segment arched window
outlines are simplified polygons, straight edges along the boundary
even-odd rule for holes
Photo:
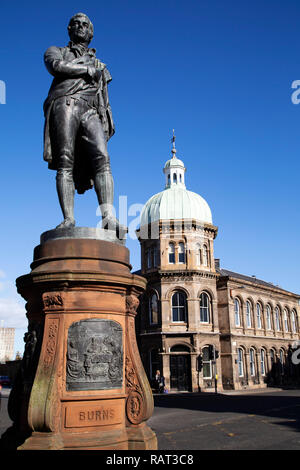
[[[264,376],[266,372],[265,367],[265,350],[263,349],[261,349],[260,354],[261,373],[261,375],[263,375]]]
[[[246,303],[246,324],[248,328],[251,328],[252,326],[252,310],[251,303],[252,302],[248,301]]]
[[[270,352],[270,357],[271,369],[275,363],[276,357],[276,355],[274,349],[271,349]]]
[[[199,244],[197,244],[196,247],[196,265],[199,266],[201,265],[201,249]]]
[[[266,308],[266,321],[267,329],[270,330],[271,330],[272,325],[271,324],[271,309],[270,305],[267,305]]]
[[[174,243],[169,243],[168,253],[169,255],[169,264],[175,264],[175,248]]]
[[[296,312],[294,310],[291,313],[291,322],[292,332],[295,333],[297,332],[296,314]]]
[[[261,329],[262,327],[261,310],[262,312],[261,306],[258,302],[256,306],[257,322],[257,328]]]
[[[149,299],[149,320],[150,324],[157,324],[158,322],[158,298],[156,293],[153,293]]]
[[[187,320],[187,303],[186,294],[181,291],[177,291],[173,294],[172,299],[172,321],[175,322],[186,322]]]
[[[176,183],[177,183],[177,175],[175,172],[173,175],[173,182]]]
[[[281,374],[284,374],[284,352],[281,348],[279,355],[280,367]]]
[[[240,318],[240,302],[238,298],[235,298],[234,301],[234,306],[235,322],[235,326],[239,327],[241,325]]]
[[[287,309],[284,309],[283,315],[284,323],[284,328],[287,333],[289,331],[288,318],[288,314]]]
[[[280,331],[280,314],[279,307],[276,307],[275,310],[275,320],[276,330],[279,331]]]
[[[208,250],[206,245],[203,245],[203,266],[207,267],[209,265],[208,262]]]
[[[237,357],[238,371],[239,377],[243,377],[244,375],[244,356],[243,351],[240,347],[237,351]]]
[[[179,263],[185,263],[185,247],[184,243],[180,242],[182,243],[179,243],[178,258]]]
[[[252,347],[250,350],[249,358],[250,360],[250,374],[251,376],[255,376],[255,351]]]
[[[211,303],[209,295],[205,292],[202,292],[200,296],[200,322],[207,323],[209,323],[211,318]]]
[[[186,352],[190,353],[190,348],[187,346],[182,344],[178,344],[176,345],[175,345],[170,348],[170,352]]]
[[[212,378],[212,363],[209,354],[209,347],[204,347],[202,350],[203,368],[203,378],[210,379]]]

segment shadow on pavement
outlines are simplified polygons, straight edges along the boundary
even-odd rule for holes
[[[190,393],[158,395],[154,395],[154,402],[155,408],[171,408],[216,413],[233,413],[271,417],[287,421],[280,421],[280,425],[285,425],[290,427],[297,431],[300,431],[300,390],[293,390],[291,395],[285,395],[284,389],[280,393],[272,392],[271,388],[269,392],[250,394],[232,395],[209,393]]]

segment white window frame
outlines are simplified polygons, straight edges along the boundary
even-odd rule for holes
[[[257,327],[258,329],[262,329],[262,307],[260,303],[258,302],[256,305],[256,311],[257,323]]]
[[[242,348],[238,348],[237,352],[238,358],[237,357],[238,364],[237,362],[238,367],[238,371],[239,377],[244,377],[244,352]]]
[[[207,245],[204,244],[203,247],[203,257],[202,262],[204,267],[208,267],[209,265],[208,254],[208,250]]]
[[[280,310],[278,306],[276,306],[275,311],[275,323],[276,331],[280,331]]]
[[[283,313],[284,325],[285,332],[289,332],[288,319],[288,313],[286,308],[285,308]]]
[[[187,314],[188,316],[187,307],[187,298],[186,293],[180,290],[177,290],[173,292],[171,299],[171,309],[172,319],[172,323],[187,323]],[[177,294],[181,294],[184,296],[185,300],[185,305],[183,306],[184,305],[173,306],[173,297]],[[183,311],[184,313],[184,319],[182,320],[174,320],[173,315],[173,308],[176,309],[174,308],[178,309],[179,318],[181,317],[180,312]]]
[[[203,291],[205,292],[201,292],[200,297],[199,303],[200,309],[200,323],[206,323],[206,324],[210,323],[211,319],[211,301],[210,297],[207,292]],[[202,296],[206,296],[207,302],[207,306],[203,307],[201,307],[201,302]],[[201,319],[201,311],[203,312],[204,309],[205,311],[207,316],[207,320],[205,320]]]
[[[255,356],[256,358],[255,350],[252,348],[250,348],[249,358],[250,366],[250,374],[252,377],[255,376],[256,371],[255,362]]]
[[[203,359],[203,379],[212,379],[212,361],[210,359],[206,360]],[[210,374],[209,376],[205,376],[204,373],[204,364],[208,364],[209,366]],[[205,348],[206,349],[208,350],[208,346],[207,346],[203,348],[202,352],[203,354]]]
[[[240,315],[241,306],[240,302],[238,298],[235,298],[234,301],[234,309],[235,325],[236,327],[240,327],[241,325],[241,313]],[[238,306],[238,308],[235,307]],[[237,321],[238,318],[238,323]]]
[[[185,264],[186,262],[185,245],[183,242],[180,242],[178,246],[178,263],[181,264]],[[181,256],[179,255],[183,255],[183,261],[181,260],[180,259]]]
[[[261,375],[264,376],[266,375],[265,358],[266,358],[265,351],[266,350],[262,349],[260,351],[260,359],[261,371]]]
[[[246,324],[248,328],[251,328],[252,326],[252,305],[250,301],[248,299],[246,302]]]
[[[296,314],[295,310],[292,310],[291,315],[291,321],[292,333],[296,333],[297,331]]]
[[[168,248],[168,263],[171,264],[175,264],[175,245],[174,243],[170,242]],[[170,261],[170,255],[173,255],[173,259],[174,261]]]
[[[267,330],[271,330],[272,329],[271,318],[271,308],[269,304],[266,307],[266,316]]]

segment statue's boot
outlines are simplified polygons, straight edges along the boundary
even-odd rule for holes
[[[100,207],[102,215],[102,226],[104,229],[111,230],[116,232],[118,238],[122,239],[128,231],[127,227],[121,224],[114,214],[113,202],[114,194],[114,184],[112,175],[110,171],[106,169],[106,171],[97,173],[94,178],[94,183],[95,189]]]
[[[64,218],[63,222],[56,227],[57,229],[62,228],[69,228],[75,226],[74,213],[74,203],[75,187],[73,179],[72,172],[59,170],[57,173],[56,180],[56,184],[58,196],[60,204],[63,214]]]

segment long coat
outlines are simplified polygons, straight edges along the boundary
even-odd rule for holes
[[[44,152],[43,156],[44,160],[48,162],[48,167],[53,170],[57,170],[57,162],[55,156],[52,151],[50,125],[50,119],[52,107],[54,102],[57,98],[70,96],[96,87],[95,92],[95,100],[98,112],[107,141],[115,134],[115,129],[108,97],[108,84],[112,78],[105,64],[98,60],[95,55],[95,49],[90,49],[80,50],[80,46],[70,44],[63,48],[52,46],[46,51],[44,57],[44,61],[47,69],[54,77],[48,96],[44,103],[44,113],[45,117],[44,134]],[[75,148],[75,159],[79,164],[75,165],[74,172],[74,179],[75,187],[80,194],[91,188],[93,184],[90,168],[84,168],[80,163],[82,161],[79,148]],[[100,79],[97,85],[88,83],[84,78],[78,76],[78,70],[84,65],[79,65],[75,60],[81,57],[84,60],[90,60],[101,73]]]

